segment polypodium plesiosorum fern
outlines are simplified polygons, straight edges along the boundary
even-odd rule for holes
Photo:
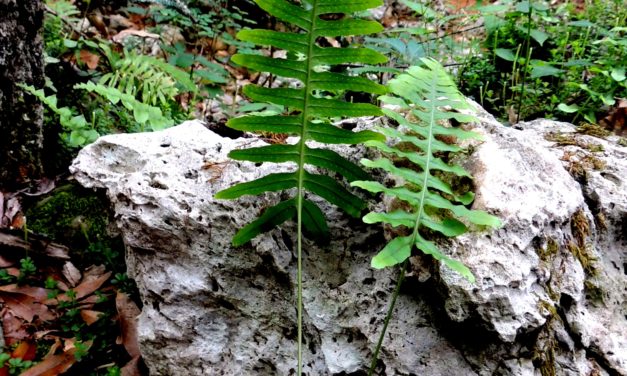
[[[332,118],[382,115],[379,107],[366,103],[351,103],[336,99],[325,98],[330,94],[347,91],[381,94],[386,92],[386,88],[365,78],[330,72],[330,66],[346,64],[375,64],[385,62],[386,57],[368,48],[324,48],[319,45],[319,39],[368,34],[383,30],[377,22],[352,18],[349,14],[381,5],[382,0],[302,0],[300,6],[285,0],[254,0],[260,7],[279,19],[297,26],[301,32],[280,32],[268,30],[242,30],[237,34],[240,39],[260,45],[268,45],[288,52],[286,59],[280,59],[256,55],[234,55],[232,61],[248,68],[298,80],[301,84],[299,88],[269,88],[247,85],[242,92],[255,101],[271,103],[288,107],[288,114],[280,116],[250,116],[229,120],[228,125],[232,128],[243,131],[282,133],[298,136],[296,144],[283,145],[279,144],[233,151],[228,155],[234,159],[256,162],[293,163],[296,170],[286,173],[274,173],[250,182],[241,183],[217,193],[215,198],[234,199],[244,195],[256,195],[266,192],[296,189],[293,197],[265,210],[260,217],[240,230],[233,238],[233,245],[244,244],[259,234],[295,217],[297,222],[298,338],[298,376],[302,370],[302,235],[304,231],[320,241],[327,238],[328,229],[323,213],[315,203],[305,198],[306,191],[323,198],[353,216],[359,216],[365,207],[365,202],[350,192],[334,179],[326,175],[306,171],[305,166],[311,165],[338,173],[349,181],[368,179],[368,175],[358,166],[332,151],[307,145],[308,140],[326,144],[355,144],[377,139],[382,140],[383,136],[371,131],[351,132],[331,125]]]
[[[385,114],[399,124],[397,128],[387,127],[378,130],[388,137],[388,143],[377,140],[367,141],[366,145],[381,150],[383,157],[373,161],[362,158],[361,163],[368,167],[383,169],[403,183],[392,188],[375,181],[355,181],[350,184],[375,193],[382,192],[403,203],[402,208],[389,212],[371,212],[362,219],[367,223],[382,223],[395,227],[405,227],[407,235],[394,237],[372,260],[372,267],[383,268],[405,262],[415,248],[433,257],[474,283],[474,276],[465,265],[441,252],[435,244],[423,236],[425,228],[451,238],[467,232],[467,227],[460,219],[473,224],[494,227],[500,226],[500,220],[483,211],[469,209],[465,206],[473,202],[474,196],[471,191],[459,196],[440,176],[447,174],[470,177],[461,166],[448,164],[436,154],[461,152],[461,147],[441,141],[442,136],[459,139],[478,138],[478,134],[444,124],[453,119],[461,123],[477,121],[474,116],[457,112],[472,109],[441,65],[434,60],[423,58],[420,66],[414,66],[388,83],[388,87],[395,96],[384,96],[380,98],[383,102],[395,105],[408,112],[407,117],[388,109],[383,110]],[[370,370],[371,375],[404,274],[404,264],[399,279]]]
[[[460,139],[479,138],[478,134],[442,124],[453,118],[459,122],[478,121],[474,116],[458,112],[458,110],[470,110],[471,108],[441,65],[432,59],[422,58],[422,66],[414,66],[388,83],[388,87],[396,97],[384,96],[380,98],[383,102],[397,105],[410,112],[407,118],[395,111],[384,109],[384,114],[399,123],[399,128],[386,127],[377,129],[396,143],[392,145],[376,140],[367,141],[366,145],[379,149],[385,156],[374,161],[364,159],[360,162],[367,167],[380,168],[404,181],[403,185],[390,188],[374,181],[355,181],[350,184],[377,193],[382,192],[406,203],[409,210],[398,209],[388,213],[369,213],[363,218],[366,223],[384,223],[395,227],[404,226],[412,230],[409,235],[396,237],[372,260],[372,267],[381,268],[398,264],[409,257],[414,246],[423,252],[431,255],[472,282],[474,278],[468,269],[461,263],[445,255],[431,242],[425,239],[420,233],[421,228],[426,228],[448,237],[460,235],[467,231],[466,225],[455,217],[480,225],[499,227],[499,220],[485,212],[466,208],[475,198],[471,191],[460,196],[455,194],[451,186],[436,175],[433,171],[471,177],[461,166],[448,164],[435,154],[443,152],[452,153],[461,151],[461,147],[443,142],[437,136],[445,136]],[[408,167],[398,167],[391,158],[403,160]]]

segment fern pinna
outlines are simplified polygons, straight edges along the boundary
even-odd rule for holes
[[[382,0],[360,0],[348,1],[326,0],[302,0],[300,6],[285,0],[255,0],[260,7],[279,19],[297,26],[301,32],[280,32],[268,30],[241,30],[237,38],[260,45],[268,45],[288,52],[286,59],[279,59],[256,55],[234,55],[232,61],[248,68],[298,80],[302,84],[300,88],[269,88],[247,85],[242,91],[252,100],[286,106],[290,113],[280,116],[250,116],[229,120],[228,125],[232,128],[243,131],[281,133],[299,136],[298,142],[291,145],[279,144],[234,151],[229,154],[232,159],[256,162],[295,163],[295,172],[271,174],[250,182],[241,183],[217,193],[215,198],[234,199],[244,195],[257,195],[265,192],[287,190],[296,188],[294,197],[268,209],[257,219],[240,230],[233,239],[234,246],[244,244],[259,234],[295,217],[297,221],[298,339],[298,376],[302,369],[302,231],[320,241],[328,237],[328,229],[323,213],[315,203],[305,198],[306,190],[341,208],[350,215],[358,217],[365,206],[365,202],[350,192],[334,179],[326,175],[306,171],[305,166],[310,165],[338,173],[349,181],[368,179],[368,175],[359,167],[330,150],[310,147],[306,141],[315,141],[328,144],[355,144],[370,140],[383,139],[381,135],[370,131],[352,132],[335,127],[330,123],[331,118],[382,115],[379,107],[365,103],[350,103],[337,99],[325,98],[331,94],[349,91],[383,94],[386,88],[365,78],[330,72],[330,66],[346,64],[375,64],[385,62],[386,57],[368,48],[323,48],[318,45],[319,39],[369,34],[383,29],[377,22],[352,18],[348,14],[382,5]]]

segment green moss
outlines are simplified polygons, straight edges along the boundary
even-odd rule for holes
[[[618,141],[618,145],[623,146],[627,146],[627,138],[620,137]]]
[[[577,133],[584,134],[599,138],[604,138],[610,135],[611,132],[604,128],[598,125],[590,123],[583,123],[577,127]]]
[[[555,239],[551,238],[547,239],[547,244],[545,248],[541,248],[537,250],[537,253],[541,260],[547,262],[554,258],[558,253],[559,251],[559,245]]]
[[[601,286],[589,279],[584,280],[584,290],[586,294],[586,298],[594,302],[598,302],[603,303],[605,299],[605,293]]]
[[[553,303],[545,301],[540,301],[539,303],[541,307],[549,312],[546,322],[538,335],[532,354],[532,360],[535,366],[540,372],[541,376],[555,376],[557,375],[555,354],[559,347],[559,345],[553,333],[552,329],[554,321],[561,321],[561,320]]]
[[[578,146],[578,142],[575,137],[575,134],[571,133],[554,132],[550,132],[545,134],[544,138],[549,141],[554,142],[559,146],[574,145]]]
[[[570,222],[572,234],[576,240],[579,247],[584,247],[586,238],[590,235],[590,224],[583,210],[579,208],[573,215]]]
[[[35,232],[47,235],[56,241],[73,246],[81,247],[93,242],[100,241],[110,238],[107,229],[109,222],[108,201],[91,190],[87,190],[76,185],[69,184],[54,190],[51,194],[28,209],[26,213],[29,228]]]
[[[592,254],[588,246],[579,246],[572,241],[567,244],[568,249],[579,262],[582,266],[587,276],[596,276],[598,272],[596,265],[597,260]]]

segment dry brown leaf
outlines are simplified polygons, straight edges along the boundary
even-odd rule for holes
[[[36,317],[46,321],[55,319],[55,317],[49,310],[47,306],[39,302],[35,299],[27,295],[10,293],[0,292],[0,299],[4,302],[6,306],[14,315],[23,319],[30,323]]]
[[[83,282],[71,290],[74,291],[74,299],[79,300],[91,294],[99,288],[108,280],[111,275],[111,271],[99,276],[89,275],[88,276],[87,271],[84,274]],[[65,293],[60,295],[53,299],[46,301],[46,304],[57,304],[62,301],[68,301],[73,300]]]
[[[137,318],[141,312],[135,303],[124,293],[118,292],[116,296],[116,306],[118,313],[122,339],[122,343],[130,356],[134,358],[140,356],[139,344],[137,334]]]
[[[2,327],[6,344],[10,345],[20,340],[29,338],[31,336],[27,331],[23,320],[18,318],[11,312],[5,308],[2,314]]]
[[[128,362],[125,366],[121,368],[121,376],[142,376],[142,374],[139,368],[139,364],[140,358],[139,356],[136,356]]]
[[[81,62],[85,63],[86,66],[91,70],[95,70],[98,66],[100,58],[100,56],[93,53],[87,50],[81,50],[79,54],[79,58]]]
[[[73,343],[64,353],[56,355],[50,355],[43,359],[40,363],[20,374],[20,376],[56,376],[65,372],[77,361],[74,355],[77,349],[73,345]],[[84,343],[87,348],[91,347],[91,342],[86,342]]]
[[[10,227],[12,229],[23,229],[26,223],[26,218],[23,214],[22,212],[18,212],[13,218]]]
[[[79,270],[69,261],[68,261],[63,265],[62,272],[63,275],[69,283],[69,285],[73,287],[77,285],[80,281],[82,278],[82,276]]]
[[[38,302],[42,303],[47,300],[50,290],[43,288],[37,287],[23,286],[19,286],[15,284],[0,286],[0,292],[4,292],[9,293],[26,295],[33,298]]]
[[[102,317],[103,313],[103,312],[86,309],[84,309],[80,311],[81,318],[85,321],[85,322],[88,326],[91,325],[97,321]]]
[[[5,269],[9,275],[13,276],[14,277],[19,277],[21,273],[19,269],[14,267],[10,267]]]
[[[0,256],[0,268],[4,268],[12,266],[16,263],[15,262],[8,259],[1,255]]]

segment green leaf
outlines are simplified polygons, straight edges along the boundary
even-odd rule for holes
[[[298,183],[297,176],[293,173],[274,173],[250,182],[242,183],[216,193],[214,197],[218,199],[233,199],[238,198],[244,195],[258,195],[265,192],[271,192],[283,190],[296,187]]]
[[[380,269],[396,265],[406,260],[411,254],[412,242],[411,237],[396,237],[391,241],[372,259],[371,264],[372,268]]]
[[[557,109],[563,112],[568,113],[574,113],[578,111],[579,111],[579,107],[576,105],[568,105],[564,103],[560,103],[557,107]]]
[[[498,48],[495,50],[495,54],[499,57],[507,61],[508,61],[512,62],[516,60],[516,56],[514,52],[510,49]]]
[[[626,78],[625,71],[625,67],[615,67],[611,69],[610,75],[615,81],[620,82],[624,81]]]
[[[530,76],[532,78],[537,78],[541,77],[552,76],[556,77],[565,71],[554,67],[549,63],[542,61],[535,60],[531,62],[531,66],[532,70]]]
[[[321,244],[326,244],[330,241],[328,227],[323,213],[318,206],[309,200],[303,199],[303,225],[306,234],[313,239],[317,239]]]
[[[324,175],[310,174],[312,173],[305,172],[304,187],[311,192],[323,198],[329,202],[337,206],[353,217],[359,217],[362,210],[366,207],[366,203],[361,199],[348,191],[334,179]]]
[[[231,241],[234,246],[240,246],[248,242],[261,233],[267,232],[286,221],[292,218],[296,215],[296,204],[294,199],[284,201],[270,208],[266,209],[262,215],[258,218],[238,231]]]

